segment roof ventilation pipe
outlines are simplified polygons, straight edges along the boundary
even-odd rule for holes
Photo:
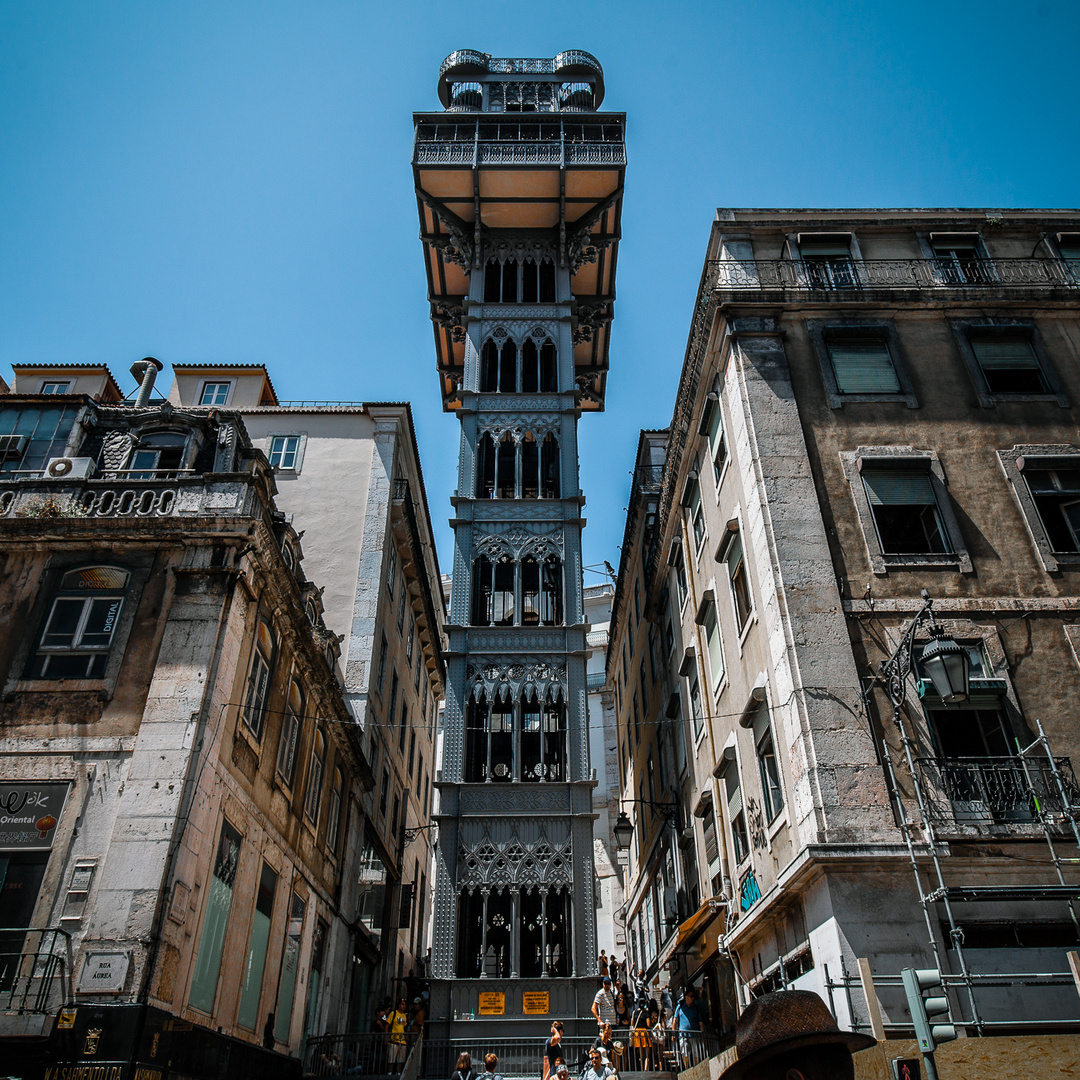
[[[147,357],[131,365],[130,372],[135,378],[140,380],[140,385],[135,401],[135,406],[144,406],[148,404],[155,383],[157,372],[163,370],[163,363],[152,357]]]

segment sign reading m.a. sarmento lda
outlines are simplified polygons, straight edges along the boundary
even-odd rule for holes
[[[62,813],[70,785],[66,783],[26,781],[10,782],[0,781],[0,849],[35,850],[51,850],[56,828]]]

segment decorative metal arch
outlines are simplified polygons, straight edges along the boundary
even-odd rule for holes
[[[458,890],[471,892],[480,889],[515,887],[530,890],[534,888],[548,889],[573,885],[573,849],[572,840],[568,835],[563,841],[555,841],[542,837],[533,842],[522,842],[517,836],[504,843],[497,843],[486,837],[474,845],[462,844],[459,849],[458,860],[459,873]]]

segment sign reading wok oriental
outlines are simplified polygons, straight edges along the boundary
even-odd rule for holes
[[[65,782],[0,782],[0,849],[35,850],[51,850],[57,826],[61,816],[70,785]]]

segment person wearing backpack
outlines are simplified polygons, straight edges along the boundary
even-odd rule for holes
[[[503,1077],[497,1072],[498,1062],[497,1054],[489,1053],[484,1057],[485,1071],[480,1080],[503,1080]]]
[[[462,1052],[457,1061],[456,1069],[450,1080],[477,1080],[477,1075],[472,1068],[471,1055],[467,1052]]]

